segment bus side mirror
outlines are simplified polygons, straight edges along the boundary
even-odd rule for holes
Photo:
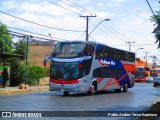
[[[49,56],[45,58],[44,61],[44,67],[46,67],[46,64],[49,58],[50,60],[52,56]]]

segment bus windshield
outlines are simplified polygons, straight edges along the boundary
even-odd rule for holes
[[[62,62],[56,62],[52,61],[51,64],[51,72],[49,73],[51,73],[50,77],[59,80],[63,79],[61,80],[71,80],[78,79],[79,68],[78,67],[78,62],[64,62],[66,63]]]
[[[136,72],[144,72],[144,68],[136,68]]]
[[[144,77],[144,73],[138,73],[137,72],[136,77],[143,78]]]
[[[70,43],[65,42],[63,43],[58,43],[55,48],[53,53],[53,57],[60,58],[70,58],[81,57],[83,54],[84,47],[84,43],[80,42],[76,42]]]

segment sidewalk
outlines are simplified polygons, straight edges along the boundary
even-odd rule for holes
[[[4,88],[0,87],[0,95],[3,94],[7,94],[16,93],[25,92],[38,91],[49,91],[49,86],[47,85],[43,86],[29,86],[28,89],[19,89],[19,87],[18,86],[14,87],[8,87]]]

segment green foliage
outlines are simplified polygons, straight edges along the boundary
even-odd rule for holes
[[[13,86],[17,86],[20,82],[21,83],[25,81],[25,72],[24,65],[20,65],[20,60],[18,59],[11,59],[10,63],[11,62],[10,72],[11,71],[10,77],[11,81],[11,85]]]
[[[50,70],[47,68],[45,68],[37,66],[29,66],[28,68],[28,72],[27,77],[28,75],[27,82],[29,84],[34,84],[39,83],[39,79],[45,77],[47,72]]]
[[[14,67],[12,66],[12,69],[16,69],[17,70],[12,70],[12,75],[13,73],[12,79],[13,79],[15,83],[14,85],[16,86],[20,83],[26,83],[30,85],[34,85],[39,83],[39,79],[45,77],[47,72],[49,71],[49,68],[45,68],[37,66],[33,66],[29,65],[26,69],[25,64],[19,64],[18,62],[14,62],[14,64],[11,64],[15,66]],[[26,78],[27,75],[27,80]]]
[[[13,42],[11,37],[10,36],[6,26],[4,24],[0,23],[0,52],[14,53],[17,54],[22,55],[23,57],[19,59],[20,58],[8,58],[8,60],[7,62],[11,63],[10,71],[11,75],[10,73],[11,84],[12,86],[16,86],[20,83],[26,82],[28,84],[33,84],[38,83],[40,78],[42,78],[46,76],[46,74],[49,70],[48,68],[44,68],[36,66],[28,65],[28,68],[26,69],[26,68],[25,64],[21,64],[21,60],[25,60],[26,56],[26,42],[25,40],[26,38],[23,39],[18,42],[17,41],[14,45],[15,50],[12,49]],[[26,73],[26,70],[28,71]],[[27,80],[26,78],[27,75]]]
[[[13,43],[11,38],[8,32],[7,28],[4,24],[0,23],[0,52],[6,52],[10,53],[12,50],[12,45]]]
[[[151,21],[156,23],[154,24],[155,28],[153,31],[154,35],[155,33],[156,42],[154,43],[159,43],[158,46],[159,49],[160,47],[160,11],[156,12],[156,15],[154,16],[152,16]]]
[[[22,55],[21,60],[24,60],[26,56],[26,41],[24,40],[20,40],[20,41],[14,44],[15,49],[14,53],[17,54]]]

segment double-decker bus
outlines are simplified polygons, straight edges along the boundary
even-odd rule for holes
[[[136,72],[135,77],[136,77],[135,81],[138,82],[146,82],[147,80],[150,76],[150,69],[147,62],[142,60],[139,58],[138,59],[137,58],[135,62]]]
[[[126,51],[110,47],[106,45],[99,43],[91,41],[63,41],[57,43],[54,49],[52,56],[48,57],[44,60],[44,64],[46,64],[47,60],[51,58],[50,71],[50,78],[49,87],[50,91],[61,91],[65,94],[63,95],[68,95],[70,91],[71,92],[75,92],[79,93],[84,92],[91,94],[94,94],[96,91],[107,90],[111,89],[116,91],[119,92],[123,89],[123,92],[127,92],[128,88],[132,88],[134,86],[135,78],[135,68],[134,64],[135,60],[135,54],[131,52]]]
[[[143,68],[141,65],[140,67],[136,67],[136,77],[135,81],[138,82],[146,82],[147,78],[151,77],[150,76],[150,69],[147,67],[143,66]]]

